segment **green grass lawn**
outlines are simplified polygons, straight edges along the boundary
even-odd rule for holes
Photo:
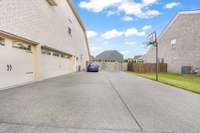
[[[159,73],[159,82],[160,82],[170,85],[180,88],[200,94],[200,76],[194,75],[185,75],[170,73]],[[155,73],[147,73],[143,74],[137,73],[133,73],[139,76],[153,80],[155,80]]]

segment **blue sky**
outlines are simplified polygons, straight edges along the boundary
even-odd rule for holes
[[[148,33],[155,31],[159,34],[174,16],[178,11],[193,10],[200,9],[200,0],[72,0],[86,28],[88,35],[89,39],[89,43],[91,54],[95,56],[101,52],[105,50],[117,50],[124,54],[125,58],[131,58],[137,55],[144,54],[148,49],[144,44],[145,39]]]

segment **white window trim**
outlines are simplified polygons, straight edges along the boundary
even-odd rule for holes
[[[13,41],[12,46],[14,48],[26,51],[31,52],[31,45],[25,44],[21,42]]]
[[[172,39],[171,42],[171,48],[174,49],[177,47],[177,40],[176,39]]]
[[[41,52],[42,54],[47,55],[51,55],[52,53],[52,52],[46,49],[42,49]]]

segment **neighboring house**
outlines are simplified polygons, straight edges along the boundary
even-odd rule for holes
[[[124,56],[119,52],[115,50],[108,50],[106,51],[105,51],[96,56],[95,60],[104,61],[108,61],[112,62],[119,61],[123,61],[124,60]]]
[[[191,11],[179,12],[167,26],[163,32],[161,34],[158,40],[159,50],[159,54],[160,62],[169,64],[168,65],[168,71],[170,72],[181,73],[182,68],[185,66],[191,66],[193,70],[200,70],[200,10],[195,10],[197,11]],[[156,59],[155,54],[155,47],[152,46],[145,56],[143,57],[145,62],[148,63],[155,63]]]
[[[77,71],[79,69],[85,69],[86,63],[89,59],[89,49],[86,35],[84,27],[70,0],[0,0],[0,47],[0,88],[18,85],[26,83],[49,78]]]
[[[141,58],[143,56],[141,55],[136,55],[136,57],[135,55],[133,59],[137,60]]]
[[[135,55],[133,59],[138,63],[143,63],[143,55],[136,55],[136,57]]]

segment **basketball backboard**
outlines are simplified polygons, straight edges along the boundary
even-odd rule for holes
[[[156,32],[153,32],[151,33],[147,36],[146,41],[147,46],[150,45],[154,45],[156,42]]]

